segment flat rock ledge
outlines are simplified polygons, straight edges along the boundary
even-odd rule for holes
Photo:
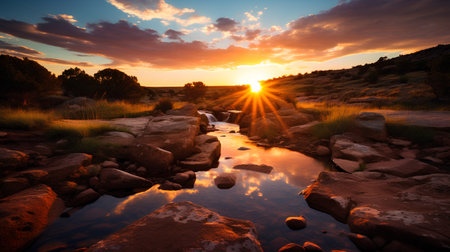
[[[93,245],[86,251],[201,251],[263,251],[257,238],[254,225],[250,221],[234,219],[222,216],[201,206],[186,201],[178,203],[172,203],[165,205],[159,209],[133,223],[120,231]]]
[[[302,192],[309,206],[320,211],[326,212],[338,220],[348,224],[352,232],[365,235],[373,240],[381,238],[389,242],[409,244],[421,251],[448,251],[450,247],[450,238],[448,230],[450,223],[450,174],[433,174],[403,178],[377,172],[359,172],[351,174],[346,173],[325,171],[320,173],[317,181]],[[377,249],[382,250],[382,245]]]

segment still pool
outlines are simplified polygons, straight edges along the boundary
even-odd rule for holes
[[[136,220],[150,213],[165,204],[171,202],[190,201],[196,204],[201,205],[228,217],[250,220],[255,224],[259,239],[265,251],[276,251],[285,244],[292,242],[302,244],[306,241],[314,242],[327,251],[335,250],[358,251],[347,237],[348,229],[347,225],[340,223],[328,215],[310,208],[299,192],[311,184],[320,172],[327,168],[324,164],[314,159],[293,151],[279,148],[266,149],[249,142],[247,137],[230,131],[238,131],[238,125],[218,122],[215,126],[217,131],[209,133],[218,137],[222,145],[222,152],[218,167],[204,172],[196,172],[197,178],[194,188],[175,191],[167,191],[157,190],[158,186],[154,186],[146,191],[123,198],[117,198],[107,195],[77,211],[68,218],[61,218],[51,224],[32,246],[29,251],[68,251],[89,246],[99,240],[121,229]],[[237,178],[236,184],[232,189],[221,190],[216,187],[213,180],[215,176],[223,172],[234,173]],[[302,230],[292,231],[283,223],[287,217],[303,215],[307,221],[307,227]],[[274,168],[270,174],[261,173],[250,171],[232,169],[237,164],[265,164]],[[241,147],[248,147],[248,150],[237,150]]]

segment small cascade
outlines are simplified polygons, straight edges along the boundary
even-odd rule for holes
[[[209,123],[218,122],[217,118],[211,113],[204,111],[199,111],[201,110],[197,111],[201,114],[203,114],[207,116]]]

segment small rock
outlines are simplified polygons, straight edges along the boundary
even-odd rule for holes
[[[285,221],[286,225],[291,229],[294,230],[298,230],[302,229],[306,227],[306,221],[304,217],[302,216],[298,216],[300,217],[288,217]]]
[[[45,145],[39,144],[40,145],[36,145],[34,149],[39,153],[45,156],[51,156],[53,152],[51,148]]]
[[[225,157],[225,161],[226,160],[232,159],[232,157]]]
[[[349,234],[348,235],[349,239],[362,251],[372,252],[376,251],[376,246],[374,242],[369,238],[366,236],[361,234],[351,233]]]
[[[306,252],[323,252],[323,249],[322,251],[321,247],[314,243],[310,242],[309,243],[308,241],[303,244],[303,248],[304,248]]]
[[[144,167],[138,167],[140,168],[136,169],[136,174],[140,176],[145,176],[147,172],[147,169]]]
[[[70,204],[72,207],[82,206],[95,201],[100,197],[100,194],[92,189],[90,188],[85,190],[80,193],[74,198]]]
[[[79,192],[77,189],[78,184],[72,181],[64,181],[59,183],[58,182],[57,188],[56,186],[55,190],[58,194],[65,195],[72,195]]]
[[[400,154],[399,154],[402,158],[407,159],[415,159],[417,156],[418,150],[411,150],[407,148],[404,148]]]
[[[135,164],[131,164],[127,166],[126,170],[131,172],[135,171],[137,167],[136,166]]]
[[[138,188],[148,188],[152,186],[152,182],[144,178],[137,176],[131,174],[114,168],[104,168],[100,173],[100,188],[108,191],[113,190],[131,189]]]
[[[343,170],[349,173],[352,173],[360,169],[360,163],[356,161],[354,161],[343,159],[337,158],[333,158],[332,161]]]
[[[273,169],[273,167],[267,165],[261,164],[263,165],[247,164],[241,164],[233,167],[233,169],[238,169],[247,170],[264,173],[269,174]]]
[[[440,159],[435,157],[427,156],[428,157],[424,157],[423,159],[429,161],[430,161],[437,164],[443,164],[444,162]]]
[[[191,179],[196,177],[195,172],[191,171],[185,171],[187,172],[177,173],[173,178],[173,180],[175,183],[182,184],[186,182]]]
[[[96,177],[91,177],[89,180],[89,186],[95,189],[98,189],[98,185],[99,187],[100,182],[99,178],[95,176]]]
[[[328,147],[322,145],[318,145],[320,146],[317,146],[316,150],[316,154],[319,156],[326,156],[330,154],[330,151]]]
[[[0,193],[0,197],[3,197],[8,196],[23,190],[29,187],[30,186],[29,181],[25,178],[15,177],[17,178],[6,178],[2,181],[1,182]]]
[[[28,179],[28,181],[32,184],[37,184],[41,182],[48,174],[46,171],[40,170],[24,170],[26,171],[22,171],[16,176],[14,177],[19,177]]]
[[[278,252],[303,252],[306,250],[303,247],[295,243],[290,243],[283,246],[283,247],[278,250]]]
[[[246,150],[250,150],[250,148],[246,147],[239,147],[238,150],[245,151]]]
[[[0,148],[0,167],[5,168],[19,168],[23,167],[27,165],[28,157],[28,155],[20,151],[12,150],[4,148]]]
[[[108,161],[104,161],[102,164],[102,167],[105,168],[114,168],[118,169],[119,167],[119,165],[115,162],[107,160]]]
[[[236,133],[236,131],[235,130],[231,130],[231,131],[228,132],[230,133]]]
[[[234,174],[228,173],[224,173],[219,175],[215,178],[214,179],[215,185],[220,189],[227,189],[231,188],[235,185],[236,181],[236,177]]]
[[[0,137],[5,137],[9,134],[7,132],[1,131],[0,132]]]
[[[91,177],[96,176],[100,173],[102,167],[100,165],[96,165],[92,164],[94,165],[90,165],[86,167],[87,172],[87,176]]]
[[[182,186],[179,184],[166,180],[164,183],[159,186],[159,189],[162,190],[178,190],[182,189]]]
[[[394,145],[406,147],[411,145],[412,143],[409,141],[398,139],[391,139],[390,143]]]

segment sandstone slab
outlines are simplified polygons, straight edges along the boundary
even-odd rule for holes
[[[420,175],[424,175],[434,173],[439,173],[440,171],[438,168],[422,162],[415,159],[401,159],[399,160],[394,160],[371,163],[367,165],[366,170],[369,171],[379,172],[401,177],[408,177]]]
[[[384,141],[387,137],[385,123],[385,119],[383,115],[377,113],[369,112],[362,112],[356,117],[354,122],[355,126],[355,130],[362,135],[369,138],[380,141]]]
[[[188,157],[184,160],[180,161],[179,165],[184,168],[196,171],[203,170],[207,170],[215,166],[220,156],[221,152],[221,144],[216,136],[204,135],[200,135],[195,138],[195,146],[200,152]]]
[[[26,166],[28,159],[28,155],[20,151],[7,149],[8,148],[0,148],[0,167],[5,168],[11,168],[15,169],[16,168],[20,168]]]
[[[117,169],[111,168],[105,168],[101,170],[99,177],[100,181],[98,187],[106,191],[123,190],[138,188],[148,188],[152,186],[152,182],[146,179]]]
[[[262,164],[263,165],[249,164],[240,164],[238,165],[233,166],[233,170],[234,169],[248,170],[263,173],[270,174],[274,167],[266,165]]]
[[[170,172],[171,166],[174,161],[174,156],[171,152],[164,149],[158,147],[152,144],[146,144],[134,144],[127,147],[126,152],[128,157],[133,161],[143,166],[147,169],[148,175],[158,175],[167,174]]]
[[[347,222],[353,232],[372,237],[380,236],[388,241],[396,240],[402,242],[409,243],[416,247],[431,251],[450,250],[450,238],[447,234],[450,223],[450,200],[448,196],[450,192],[450,174],[433,174],[403,178],[376,172],[360,172],[351,174],[336,172],[322,172],[316,182],[303,191],[304,196],[310,207],[326,212],[342,222]]]
[[[332,153],[332,158],[338,158],[368,163],[373,162],[389,160],[390,159],[386,157],[373,148],[367,145],[356,143],[351,139],[346,136],[342,135],[336,135],[331,138],[330,142]]]
[[[38,185],[2,199],[0,202],[0,243],[1,250],[6,252],[11,251],[20,251],[25,249],[45,228],[51,221],[55,220],[64,209],[64,205],[50,187],[43,185]]]
[[[52,183],[63,181],[71,175],[82,167],[88,166],[92,160],[92,156],[88,154],[82,153],[71,153],[71,154],[55,157],[50,159],[49,162],[42,170],[48,173],[45,179],[47,182]]]
[[[157,252],[174,251],[263,251],[257,238],[254,226],[250,221],[234,219],[222,216],[203,207],[194,204],[190,202],[181,202],[168,204],[135,222],[127,227],[90,247],[87,251],[153,251]]]

